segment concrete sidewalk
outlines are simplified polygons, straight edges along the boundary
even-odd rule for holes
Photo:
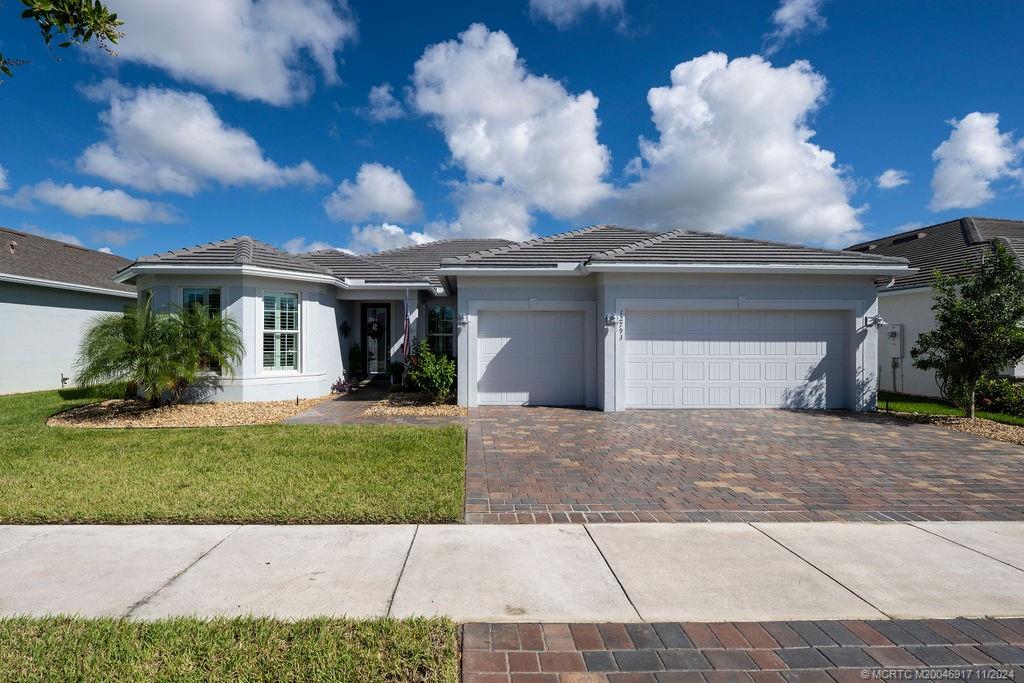
[[[519,526],[407,525],[367,526],[0,526],[0,615],[69,613],[154,618],[186,614],[205,616],[251,614],[299,617],[316,615],[397,616],[444,614],[460,621],[583,622],[689,622],[1024,616],[1024,522],[940,522],[907,524],[827,523],[620,524]]]

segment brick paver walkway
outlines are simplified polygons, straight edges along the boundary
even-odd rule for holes
[[[468,422],[466,522],[474,523],[599,522],[641,521],[1024,520],[1024,447],[875,414],[759,410],[603,412],[552,408],[472,408]]]
[[[468,624],[463,627],[462,656],[464,683],[666,683],[673,681],[696,683],[840,683],[868,680],[1024,680],[1024,619],[985,620],[920,621],[618,624]]]

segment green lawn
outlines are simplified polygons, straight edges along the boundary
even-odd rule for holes
[[[944,415],[965,416],[964,411],[939,399],[935,398],[906,395],[880,391],[878,398],[878,406],[880,410],[885,410],[888,404],[888,409],[897,412],[906,412],[933,415]],[[1024,426],[1024,418],[1002,413],[982,412],[984,411],[976,411],[976,416],[1002,423],[1013,425]]]
[[[0,681],[314,681],[434,681],[455,683],[458,679],[458,654],[455,624],[445,619],[376,620],[314,619],[288,622],[261,618],[203,620],[184,618],[153,622],[58,617],[0,619]]]
[[[45,419],[53,413],[93,399],[76,392],[45,392],[0,397],[0,522],[41,523],[352,523],[455,522],[462,520],[465,437],[461,427],[422,428],[377,425],[353,426],[278,425],[219,428],[157,429],[76,429],[45,426]]]

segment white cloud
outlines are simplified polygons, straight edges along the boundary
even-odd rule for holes
[[[328,84],[338,83],[336,53],[356,36],[356,23],[344,0],[139,0],[118,8],[119,16],[126,21],[126,34],[116,47],[121,59],[143,63],[165,70],[173,77],[241,97],[281,105],[308,99],[316,82],[306,64],[311,58]]]
[[[43,237],[79,246],[84,246],[81,240],[76,236],[69,233],[58,231],[52,231],[46,230],[36,225],[29,223],[23,223],[20,227],[23,231]]]
[[[412,189],[398,170],[378,163],[365,163],[358,170],[355,182],[345,179],[324,201],[324,207],[328,216],[335,220],[361,221],[375,219],[386,221],[410,221],[419,218],[422,208]]]
[[[99,248],[97,251],[108,254],[113,254],[113,252],[111,248],[107,246],[106,246]]]
[[[251,185],[264,188],[296,184],[314,184],[327,179],[306,160],[292,166],[281,166],[267,158],[258,143],[245,131],[228,125],[218,115],[209,101],[202,94],[152,87],[124,93],[114,90],[109,109],[100,115],[107,138],[87,148],[76,162],[80,170],[122,184],[153,192],[172,192],[193,195],[211,180],[226,186]]]
[[[352,227],[349,243],[349,248],[357,253],[364,253],[381,251],[430,242],[436,238],[425,233],[416,231],[406,231],[400,226],[386,223]]]
[[[609,151],[597,141],[597,99],[590,91],[571,95],[558,80],[530,73],[519,57],[515,46],[506,34],[476,23],[454,40],[429,46],[415,65],[413,100],[419,112],[432,116],[444,135],[454,162],[465,171],[467,191],[455,193],[465,201],[459,224],[480,223],[468,215],[483,195],[495,201],[497,197],[507,211],[513,203],[520,206],[513,211],[521,216],[539,208],[559,218],[574,217],[612,192],[604,178],[609,166]],[[498,225],[475,234],[504,236]]]
[[[782,0],[772,15],[772,21],[775,27],[773,31],[765,35],[765,54],[771,55],[782,47],[789,41],[802,34],[822,31],[826,26],[826,22],[821,12],[823,0]]]
[[[1024,141],[1014,139],[1013,134],[999,132],[999,114],[973,112],[958,121],[954,119],[949,122],[953,129],[949,137],[934,150],[932,157],[937,163],[931,182],[933,197],[929,206],[934,211],[956,208],[969,208],[978,206],[996,196],[991,184],[1003,179],[1024,180],[1024,172],[1020,165]]]
[[[143,234],[142,230],[135,228],[126,228],[122,229],[108,229],[94,230],[90,231],[90,236],[93,242],[110,243],[116,246],[124,246],[130,242],[140,238]]]
[[[106,78],[97,82],[87,83],[80,83],[76,85],[76,89],[86,100],[99,103],[106,103],[115,98],[128,98],[132,96],[134,92],[132,88],[123,84],[115,78]]]
[[[459,187],[455,193],[460,207],[457,220],[442,227],[436,223],[434,231],[446,237],[499,237],[516,241],[523,241],[536,237],[531,231],[533,219],[529,209],[529,202],[513,190],[490,183],[478,183]]]
[[[529,7],[533,16],[550,22],[560,29],[565,29],[576,23],[583,14],[593,9],[606,16],[622,16],[624,9],[624,0],[530,0]]]
[[[281,245],[284,250],[290,253],[300,253],[333,249],[336,250],[351,253],[349,250],[336,247],[324,241],[307,241],[305,237],[299,236],[286,241]]]
[[[393,86],[389,83],[383,83],[376,86],[371,87],[368,97],[368,106],[365,110],[365,115],[372,120],[379,122],[383,122],[404,117],[406,113],[401,103],[393,94]]]
[[[908,172],[897,169],[887,169],[877,177],[876,181],[879,188],[884,189],[893,189],[908,184],[910,181]]]
[[[106,189],[96,186],[78,186],[68,183],[59,185],[49,179],[33,185],[22,186],[13,196],[4,198],[2,204],[30,210],[37,202],[54,206],[75,217],[106,216],[129,222],[150,222],[169,223],[179,220],[172,206],[133,197],[118,189]]]
[[[6,169],[0,164],[0,192],[7,190],[10,187],[8,179],[8,173]]]
[[[855,242],[861,228],[857,209],[849,205],[850,186],[837,166],[834,153],[810,142],[814,134],[807,119],[821,106],[827,83],[805,60],[779,69],[757,56],[729,60],[725,54],[711,52],[673,68],[670,86],[652,88],[647,95],[659,136],[657,140],[640,139],[641,156],[627,166],[638,178],[607,205],[608,213],[600,215],[647,227],[666,228],[688,226],[722,232],[738,231],[753,225],[763,237],[837,245]]]

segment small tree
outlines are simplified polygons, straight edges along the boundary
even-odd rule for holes
[[[65,40],[58,44],[63,48],[86,43],[94,39],[99,46],[112,54],[111,44],[116,44],[123,34],[118,28],[125,23],[111,12],[98,0],[20,0],[25,9],[21,13],[21,18],[34,20],[39,27],[44,43],[49,47],[55,35],[64,35]],[[12,67],[24,65],[27,60],[7,58],[0,52],[0,73],[9,78],[13,76]]]
[[[77,383],[81,386],[116,384],[137,389],[153,404],[180,401],[188,387],[196,382],[207,368],[218,367],[232,373],[232,365],[240,361],[244,354],[244,345],[238,324],[232,319],[221,315],[211,315],[203,307],[195,305],[191,309],[159,314],[153,312],[149,300],[145,300],[122,314],[112,314],[98,317],[85,333],[79,350]]]
[[[411,382],[421,390],[431,395],[434,401],[439,404],[447,401],[451,396],[456,377],[456,369],[455,364],[450,358],[433,352],[427,340],[421,340],[417,347],[417,351],[409,365],[408,375]]]
[[[936,282],[933,288],[936,328],[920,334],[911,354],[915,368],[934,371],[944,397],[964,409],[970,418],[975,418],[975,399],[978,382],[983,378],[996,375],[1002,369],[1017,363],[1024,355],[1024,272],[1019,269],[1014,258],[1001,243],[996,243],[991,254],[966,275],[951,277],[936,273]]]

